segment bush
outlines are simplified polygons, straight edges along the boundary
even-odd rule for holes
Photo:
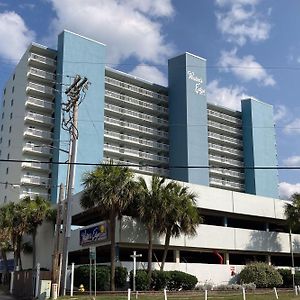
[[[147,271],[145,270],[136,270],[136,280],[135,278],[136,286],[136,290],[143,291],[148,289],[148,280]],[[131,271],[130,274],[130,283],[132,289],[133,287],[133,271]]]
[[[151,289],[157,290],[161,290],[165,288],[167,286],[170,279],[170,272],[160,271],[155,270],[152,272]]]
[[[96,286],[97,290],[101,290],[105,291],[110,289],[110,267],[106,266],[96,266]],[[89,279],[90,269],[88,265],[84,265],[86,266],[81,266],[75,269],[74,276],[74,286],[79,287],[82,283],[87,291],[89,288]],[[122,267],[116,267],[116,271],[115,280],[117,288],[121,288],[125,286],[126,282],[127,273],[127,269]],[[92,287],[94,290],[94,270],[92,267]]]
[[[293,283],[291,271],[290,269],[278,269],[278,271],[282,277],[283,281],[283,283],[282,287],[288,288],[289,287],[293,287]],[[296,271],[295,274],[295,285],[300,285],[300,272],[298,271]]]
[[[246,283],[253,283],[259,288],[276,287],[282,285],[283,281],[281,276],[280,274],[274,267],[262,262],[256,262],[247,265],[244,267],[240,274],[240,278],[241,282]]]
[[[190,274],[179,271],[170,271],[168,272],[170,277],[167,287],[171,290],[177,290],[181,289],[186,290],[190,290],[194,289],[198,281],[196,277]]]

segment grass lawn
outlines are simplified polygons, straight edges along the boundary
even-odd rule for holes
[[[243,299],[242,292],[208,292],[208,300],[236,300]],[[168,300],[199,300],[204,299],[204,292],[197,292],[190,293],[179,292],[176,294],[172,293],[167,295]],[[263,292],[258,291],[254,293],[246,293],[246,300],[276,300],[275,294],[273,290],[261,291]],[[137,299],[142,300],[164,300],[164,295],[162,291],[161,293],[151,294],[147,294],[139,293]],[[300,300],[300,295],[296,296],[291,292],[282,291],[278,290],[278,296],[279,300]],[[124,294],[120,295],[97,295],[96,300],[128,300],[127,295]],[[59,298],[60,300],[65,299],[72,300],[70,299],[79,300],[88,300],[92,299],[88,296],[76,295],[73,297],[63,297]],[[131,294],[131,300],[136,300],[135,294]]]

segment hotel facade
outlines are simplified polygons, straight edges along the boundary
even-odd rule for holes
[[[1,183],[0,204],[17,200],[27,196],[41,195],[56,204],[58,184],[66,182],[67,168],[65,164],[56,163],[68,161],[69,133],[62,129],[62,105],[66,100],[65,89],[69,87],[77,74],[88,79],[90,85],[79,107],[77,161],[84,164],[76,166],[75,193],[82,191],[81,178],[83,173],[93,169],[91,164],[112,161],[117,164],[127,165],[136,172],[147,176],[156,174],[187,184],[197,195],[197,204],[204,216],[204,224],[200,226],[197,237],[190,239],[185,237],[172,241],[168,261],[170,268],[194,268],[193,263],[212,270],[211,276],[217,276],[219,269],[232,264],[237,268],[254,257],[279,265],[288,265],[289,245],[283,214],[284,202],[278,199],[278,174],[276,169],[267,167],[277,166],[277,155],[272,106],[254,98],[242,99],[240,112],[206,102],[206,60],[188,52],[168,60],[168,87],[162,86],[133,76],[106,66],[106,45],[68,31],[63,31],[58,37],[58,48],[54,50],[34,43],[29,46],[3,90],[3,98],[0,125],[0,169]],[[118,233],[119,261],[128,261],[132,250],[144,251],[147,243],[142,237],[143,228],[132,220],[123,218],[119,223]],[[76,194],[73,199],[73,225],[88,226],[98,223],[97,216],[81,210],[78,201],[80,194]],[[88,247],[80,244],[78,231],[72,231],[70,255],[77,264],[86,262],[84,258]],[[51,241],[42,243],[40,251],[41,256],[48,251],[51,258]],[[107,241],[100,241],[96,245],[104,254],[109,243],[109,236]],[[156,255],[160,256],[163,241],[158,237],[155,243]],[[224,276],[216,281],[229,281],[231,275],[225,271]],[[216,253],[223,255],[223,262],[218,261]],[[106,255],[102,255],[98,262],[105,262]],[[296,255],[300,250],[294,249]]]

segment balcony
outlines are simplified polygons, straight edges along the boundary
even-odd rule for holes
[[[38,66],[44,68],[51,69],[49,70],[54,70],[56,67],[56,60],[48,57],[33,53],[30,53],[28,60],[32,65]]]
[[[152,123],[156,123],[156,125],[161,126],[168,126],[168,121],[161,118],[156,117],[146,114],[131,110],[120,107],[115,105],[109,104],[106,103],[105,106],[104,105],[106,111],[108,111],[119,114],[122,116],[127,116],[136,119],[141,122],[148,122],[152,124]]]
[[[41,96],[45,96],[52,99],[55,97],[55,89],[48,86],[43,85],[30,82],[29,82],[26,88],[26,90],[28,93],[32,93],[34,95]]]
[[[159,130],[136,124],[125,121],[123,121],[109,117],[105,117],[104,119],[105,121],[105,125],[109,125],[116,126],[123,130],[126,129],[126,130],[135,131],[139,134],[143,133],[143,134],[152,136],[156,136],[160,138],[168,139],[168,132],[166,131]]]
[[[229,126],[216,122],[209,120],[208,122],[208,126],[209,126],[216,129],[221,131],[225,131],[227,133],[235,134],[241,136],[242,136],[242,130],[238,128],[236,128]]]
[[[218,141],[221,142],[230,144],[235,146],[239,146],[242,147],[243,145],[242,140],[240,139],[230,137],[226,136],[216,133],[209,131],[208,130],[208,135],[209,139],[213,139]]]
[[[105,144],[104,147],[104,151],[109,152],[117,153],[123,156],[127,156],[136,158],[144,160],[154,161],[167,164],[169,162],[169,158],[167,157],[149,153],[137,150],[126,148]]]
[[[111,99],[117,100],[123,103],[127,103],[130,104],[137,106],[141,108],[150,110],[154,113],[162,114],[161,113],[168,115],[168,108],[158,105],[143,101],[136,98],[123,95],[122,95],[119,93],[114,92],[106,90],[105,91],[105,96]]]
[[[43,70],[31,67],[30,67],[27,73],[27,77],[36,80],[40,80],[48,82],[50,81],[53,84],[55,84],[56,79],[56,75],[54,73],[45,71]]]
[[[224,152],[229,154],[234,155],[241,157],[243,157],[243,152],[237,149],[231,148],[226,147],[211,143],[209,143],[209,150],[214,150],[218,152],[224,153]]]
[[[54,103],[36,98],[32,97],[27,97],[27,99],[25,103],[26,107],[27,107],[43,111],[47,112],[51,112],[51,114],[54,110]]]
[[[25,152],[31,154],[48,157],[51,157],[52,155],[52,149],[48,148],[51,146],[36,145],[31,143],[26,143],[23,147],[23,152]]]
[[[223,157],[216,156],[212,155],[209,155],[209,161],[211,162],[215,162],[232,166],[243,167],[243,163],[240,161]]]
[[[48,172],[49,174],[50,170],[50,165],[49,163],[33,162],[22,162],[21,167],[25,169],[32,169],[40,171]]]
[[[39,196],[47,200],[51,199],[50,198],[50,195],[47,193],[32,192],[26,191],[22,191],[22,193],[20,195],[20,199],[24,199],[22,198],[27,197],[29,196],[32,200],[33,199],[37,196]]]
[[[233,177],[239,179],[244,179],[244,173],[231,170],[226,169],[212,168],[210,170],[211,175],[212,174],[213,174],[217,175]]]
[[[124,142],[133,143],[140,146],[144,146],[146,147],[153,148],[156,150],[161,151],[161,150],[165,151],[169,151],[169,145],[162,143],[157,142],[145,139],[139,138],[124,134],[107,130],[105,130],[104,133],[105,138],[113,139],[119,141]]]
[[[23,175],[21,179],[21,183],[26,185],[30,185],[43,186],[47,188],[48,188],[50,183],[50,179],[46,177],[35,176],[31,175]]]
[[[244,191],[244,184],[241,184],[239,183],[226,180],[219,179],[215,178],[210,178],[209,182],[211,186],[220,187],[226,189],[240,191]]]
[[[35,123],[45,125],[49,125],[47,126],[53,127],[54,123],[54,118],[49,117],[44,115],[31,112],[26,112],[25,115],[25,121],[29,123]]]
[[[169,175],[168,169],[162,168],[147,166],[138,165],[130,162],[119,160],[112,159],[114,164],[126,165],[131,169],[137,172],[137,173],[148,174],[152,175],[153,174],[157,174],[161,176],[168,177]],[[111,159],[112,158],[104,158],[103,162],[106,163],[110,163]]]
[[[24,132],[24,136],[31,138],[34,138],[40,140],[48,141],[52,141],[53,139],[53,133],[49,131],[46,131],[33,128],[27,127]]]
[[[242,122],[240,118],[231,116],[224,113],[223,113],[209,109],[207,109],[208,115],[208,116],[212,117],[217,118],[223,121],[227,121],[232,123],[236,125],[234,126],[241,126],[242,124]]]
[[[157,93],[140,87],[130,84],[111,78],[110,78],[106,76],[105,79],[105,83],[122,89],[136,93],[141,96],[145,96],[159,101],[163,101],[167,103],[168,99],[168,97],[162,94]]]

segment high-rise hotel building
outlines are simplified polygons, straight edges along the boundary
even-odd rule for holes
[[[258,167],[273,167],[277,165],[277,158],[272,106],[252,98],[241,100],[241,111],[236,111],[209,103],[206,99],[206,59],[187,53],[170,59],[168,63],[168,87],[161,86],[105,66],[106,45],[64,30],[58,37],[58,47],[56,51],[33,43],[24,54],[3,90],[3,96],[0,124],[0,159],[4,160],[0,163],[0,203],[14,201],[27,195],[40,195],[56,202],[58,185],[66,180],[67,166],[56,162],[67,162],[69,134],[62,129],[62,104],[66,99],[65,90],[72,82],[76,74],[87,77],[91,84],[79,108],[77,162],[88,164],[76,166],[75,192],[80,190],[81,177],[84,172],[93,169],[88,163],[94,164],[111,160],[115,163],[127,164],[136,171],[145,174],[157,174],[181,181],[264,196],[278,198],[278,175],[275,169],[262,169]]]

